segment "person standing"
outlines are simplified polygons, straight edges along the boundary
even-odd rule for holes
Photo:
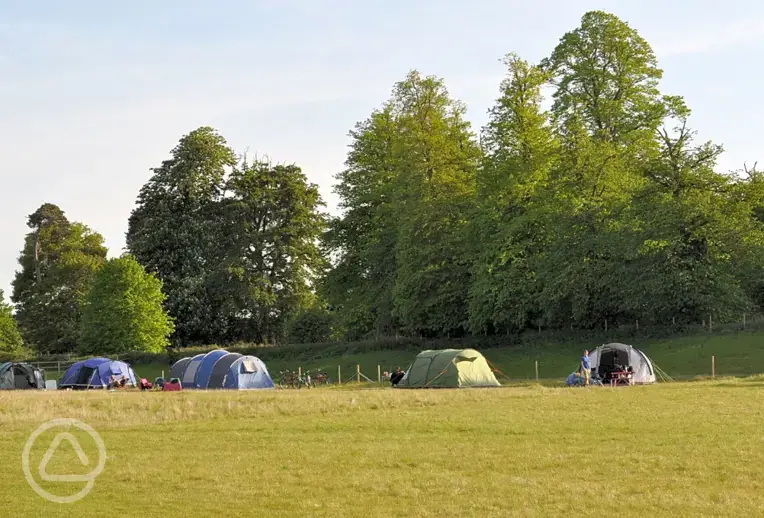
[[[590,382],[591,373],[590,364],[589,351],[585,350],[580,362],[581,366],[581,372],[584,378],[584,386],[589,386]]]

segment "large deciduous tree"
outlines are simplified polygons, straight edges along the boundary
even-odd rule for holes
[[[182,137],[171,153],[172,157],[153,170],[153,175],[140,191],[136,207],[130,216],[127,235],[127,249],[148,271],[155,274],[162,281],[167,298],[166,308],[177,324],[174,339],[181,345],[200,343],[214,343],[226,340],[228,322],[220,301],[212,297],[209,283],[224,253],[225,247],[220,245],[225,236],[221,229],[220,204],[223,198],[226,174],[237,162],[236,156],[223,137],[210,127],[201,127]]]
[[[375,111],[368,119],[358,124],[350,133],[352,141],[346,162],[346,169],[337,175],[338,183],[335,188],[343,215],[332,220],[326,238],[327,247],[334,256],[335,266],[329,271],[322,292],[339,316],[340,326],[344,328],[348,338],[357,339],[372,333],[386,335],[394,333],[398,325],[393,313],[393,291],[396,275],[396,246],[398,235],[398,212],[395,207],[395,190],[394,181],[398,173],[397,163],[399,159],[397,124],[392,105],[388,103],[380,110]]]
[[[324,261],[319,245],[319,237],[324,232],[325,217],[319,210],[323,204],[316,186],[308,183],[300,168],[294,165],[274,165],[261,161],[240,161],[221,135],[210,127],[202,127],[183,137],[172,153],[172,157],[158,168],[139,194],[138,205],[131,215],[127,239],[128,249],[148,271],[154,273],[162,280],[167,299],[165,304],[176,325],[174,341],[181,346],[199,343],[227,343],[238,340],[277,342],[283,337],[285,324],[292,313],[313,303],[315,279],[323,273]]]
[[[300,168],[294,165],[275,165],[260,161],[249,164],[245,160],[230,176],[226,185],[228,194],[222,211],[225,222],[225,256],[220,266],[217,285],[219,298],[232,304],[231,313],[239,333],[236,338],[264,342],[279,342],[283,337],[286,323],[294,312],[313,304],[316,280],[324,273],[325,260],[319,247],[319,240],[326,228],[326,217],[319,210],[323,204],[317,186],[309,183]]]
[[[92,285],[84,301],[79,351],[84,354],[102,355],[117,354],[133,351],[162,352],[169,344],[168,338],[174,328],[172,321],[163,308],[165,296],[161,289],[161,282],[153,274],[149,274],[132,256],[126,255],[119,258],[111,259],[95,274]]]
[[[16,305],[18,321],[25,343],[42,353],[62,353],[76,350],[78,342],[82,300],[88,290],[93,275],[103,263],[107,253],[102,236],[80,223],[69,221],[62,210],[54,204],[45,204],[28,217],[28,226],[33,230],[26,236],[24,248],[19,259],[20,269],[14,278],[12,300]]]
[[[412,71],[404,80],[396,84],[391,99],[351,134],[353,141],[344,172],[340,174],[338,189],[345,215],[334,222],[329,238],[330,247],[340,256],[329,277],[327,291],[332,306],[338,307],[348,322],[365,327],[365,331],[387,334],[403,329],[426,335],[460,333],[466,325],[465,307],[469,283],[469,265],[465,253],[465,229],[474,189],[475,173],[479,159],[479,149],[464,117],[466,107],[450,98],[442,80]]]
[[[546,72],[511,53],[503,60],[509,72],[501,85],[499,98],[489,113],[491,118],[481,134],[481,143],[485,156],[478,175],[477,208],[472,224],[473,273],[469,303],[470,326],[473,332],[512,331],[524,328],[538,319],[540,312],[535,302],[538,286],[537,257],[546,250],[545,229],[550,223],[550,174],[555,165],[559,151],[559,144],[552,131],[549,114],[542,109],[542,88],[549,78]]]

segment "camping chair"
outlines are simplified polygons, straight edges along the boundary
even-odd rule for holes
[[[141,378],[139,383],[140,389],[141,391],[150,390],[154,387],[153,386],[151,382],[144,378]]]

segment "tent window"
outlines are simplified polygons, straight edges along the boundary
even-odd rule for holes
[[[248,359],[242,361],[241,366],[241,373],[253,373],[257,372],[257,366],[255,360]]]
[[[122,373],[122,371],[120,367],[116,365],[112,364],[110,367],[110,372],[114,375],[121,375]]]

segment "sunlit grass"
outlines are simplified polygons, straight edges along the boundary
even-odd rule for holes
[[[110,515],[144,516],[390,516],[394,509],[407,509],[410,516],[544,516],[621,514],[646,516],[755,515],[764,505],[764,426],[764,381],[760,378],[644,387],[573,389],[533,386],[514,388],[457,390],[325,390],[182,393],[97,392],[0,393],[0,492],[27,515],[94,516],[107,508]],[[76,504],[48,504],[28,487],[21,470],[21,452],[28,435],[41,423],[56,417],[75,417],[93,426],[102,436],[108,452],[108,464],[89,495]],[[62,457],[50,462],[48,473],[64,473],[64,468],[81,466],[71,450],[61,446]],[[54,432],[42,436],[33,450],[32,471],[37,474],[35,459],[41,459]],[[43,487],[71,495],[83,484],[42,483]],[[98,458],[88,438],[76,433],[88,455]]]

